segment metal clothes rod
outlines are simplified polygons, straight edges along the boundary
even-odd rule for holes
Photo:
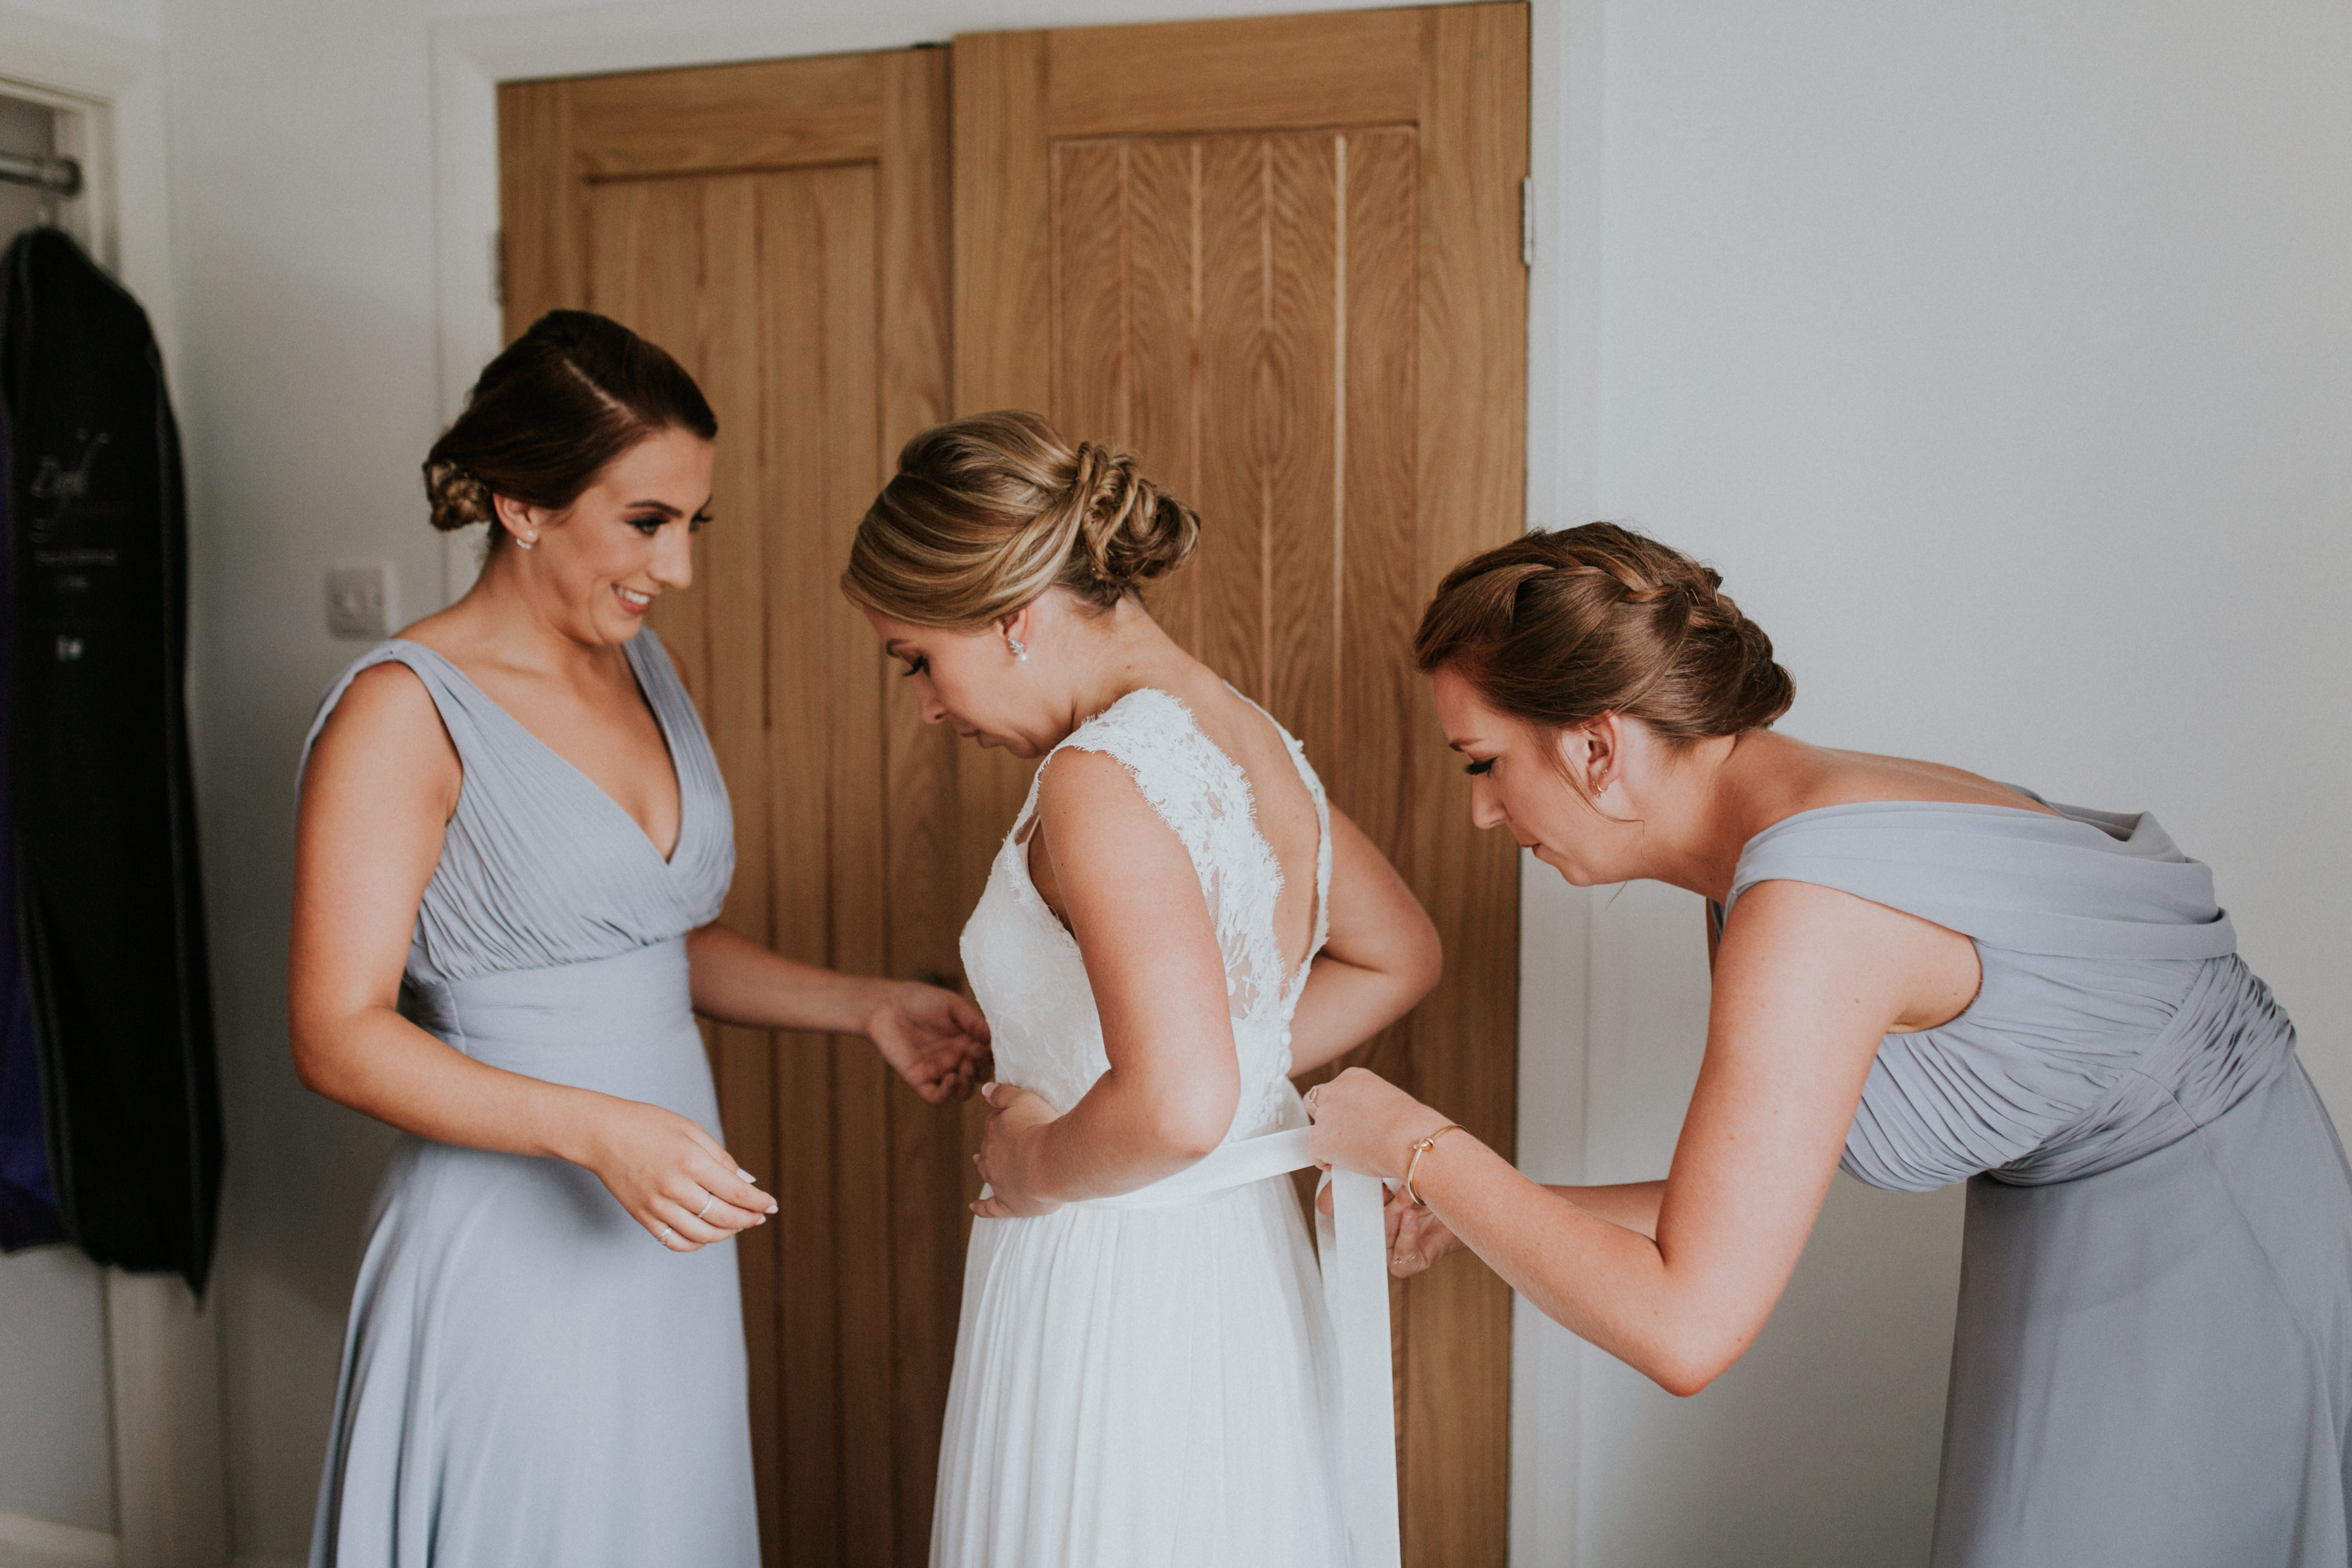
[[[68,198],[79,194],[83,185],[82,169],[78,160],[69,157],[0,153],[0,182],[32,185]]]

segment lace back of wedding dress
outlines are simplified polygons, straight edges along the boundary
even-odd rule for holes
[[[1242,1098],[1230,1137],[1262,1131],[1280,1116],[1289,1065],[1288,1026],[1307,969],[1326,938],[1330,853],[1328,801],[1297,742],[1276,726],[1315,802],[1319,825],[1312,934],[1306,960],[1294,969],[1285,962],[1275,923],[1285,872],[1257,824],[1248,774],[1209,739],[1182,703],[1168,692],[1149,689],[1132,692],[1072,733],[1039,768],[1039,780],[1060,750],[1079,748],[1113,757],[1130,773],[1146,800],[1182,843],[1195,868],[1220,944],[1242,1078]],[[1034,889],[1025,858],[1035,818],[1037,782],[998,857],[987,890],[964,935],[967,971],[994,1031],[1000,1076],[1034,1087],[1066,1110],[1108,1066],[1076,943]]]

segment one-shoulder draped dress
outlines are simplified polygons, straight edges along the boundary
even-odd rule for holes
[[[1958,804],[1866,803],[1798,813],[1752,838],[1738,864],[1729,908],[1756,883],[1784,879],[1835,888],[1969,936],[1983,970],[1979,994],[1951,1023],[1882,1041],[1843,1153],[1843,1169],[1876,1187],[1914,1192],[1967,1180],[1962,1271],[1932,1556],[1937,1568],[2346,1568],[2352,1423],[2352,1175],[2332,1122],[2297,1057],[2292,1023],[2242,958],[2207,867],[2184,856],[2153,818],[2058,805],[2061,815]]]
[[[314,1531],[312,1568],[754,1568],[758,1558],[737,1263],[730,1243],[676,1254],[654,1240],[588,1171],[562,1161],[446,1145],[404,1134],[379,1184],[354,1293]],[[310,741],[356,675],[386,660],[406,665],[430,692],[464,770],[461,794],[415,926],[402,993],[405,1013],[473,1059],[529,1076],[659,1105],[720,1132],[713,1082],[691,1013],[685,934],[717,916],[733,868],[730,807],[710,747],[666,652],[649,629],[625,646],[629,664],[667,741],[680,795],[679,837],[667,860],[626,811],[428,647],[394,639],[362,657],[325,694]]]

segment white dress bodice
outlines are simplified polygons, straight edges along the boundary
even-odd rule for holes
[[[1022,810],[995,858],[985,890],[961,937],[962,956],[974,995],[990,1019],[998,1079],[1033,1090],[1066,1113],[1108,1068],[1099,1018],[1078,944],[1037,892],[1028,871],[1028,844],[1034,823],[1038,785],[1054,754],[1071,747],[1111,756],[1129,772],[1146,800],[1182,843],[1198,875],[1223,957],[1229,1010],[1240,1070],[1241,1094],[1227,1142],[1283,1124],[1293,1103],[1289,1026],[1308,969],[1327,937],[1331,852],[1328,805],[1321,784],[1296,739],[1276,726],[1317,807],[1318,831],[1312,938],[1304,962],[1286,973],[1274,921],[1285,875],[1257,821],[1247,773],[1202,732],[1184,703],[1162,689],[1146,688],[1131,692],[1075,731],[1042,763]]]

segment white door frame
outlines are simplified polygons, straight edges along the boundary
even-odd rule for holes
[[[200,1308],[178,1278],[104,1271],[108,1374],[117,1533],[80,1531],[15,1543],[23,1553],[56,1554],[58,1561],[112,1562],[129,1568],[221,1568],[230,1558],[215,1309]],[[60,149],[82,163],[86,189],[58,215],[98,259],[141,298],[163,349],[167,375],[177,360],[177,321],[172,258],[163,55],[156,46],[0,6],[0,90],[57,108]]]
[[[709,4],[628,4],[435,23],[431,40],[439,393],[444,419],[455,419],[476,373],[503,342],[498,289],[499,204],[496,89],[499,82],[911,47],[964,32],[1361,8],[1332,0],[870,0],[777,6],[767,0]],[[1528,516],[1530,526],[1570,525],[1598,517],[1602,175],[1602,0],[1532,0],[1530,184],[1535,230],[1528,306]],[[1518,1164],[1540,1181],[1576,1182],[1583,1175],[1587,947],[1587,897],[1529,860],[1522,870]],[[1575,1561],[1580,1343],[1517,1300],[1514,1301],[1510,1560],[1519,1568],[1565,1568]],[[471,530],[445,539],[444,601],[462,595],[478,567],[479,537]]]

